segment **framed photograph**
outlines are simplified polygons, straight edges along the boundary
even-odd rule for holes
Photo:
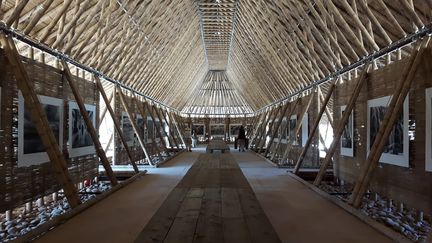
[[[197,136],[204,136],[205,134],[205,128],[204,124],[194,124],[193,126],[193,130],[194,130]]]
[[[18,93],[18,167],[22,167],[41,164],[49,161],[49,158],[47,154],[37,131],[33,124],[29,110],[27,110],[24,103],[24,99],[20,91]],[[47,117],[50,126],[59,145],[62,151],[63,137],[63,122],[64,118],[63,113],[63,100],[51,97],[43,96],[38,96]]]
[[[295,134],[294,136],[296,125],[297,127],[297,115],[292,115],[290,118],[287,128],[287,138],[290,143],[291,141],[293,145],[297,145],[298,143],[297,138],[295,138]]]
[[[134,146],[135,140],[133,128],[130,120],[127,113],[126,112],[122,112],[122,116],[121,123],[122,131],[125,138],[126,142],[128,146]]]
[[[301,144],[303,148],[305,146],[309,135],[308,118],[308,113],[306,112],[303,118],[301,128]]]
[[[425,151],[425,158],[426,156],[425,163],[425,170],[431,172],[432,172],[432,88],[428,88],[427,90],[426,88],[426,97],[425,95],[426,103],[426,120],[425,118],[426,126],[426,131],[425,135],[426,137],[425,142],[426,146]]]
[[[241,126],[241,124],[230,124],[229,129],[230,127],[230,137],[237,137],[239,132],[239,130]]]
[[[354,157],[354,142],[353,138],[354,134],[353,133],[354,127],[354,123],[353,119],[354,115],[354,111],[352,111],[344,128],[343,132],[341,136],[341,140],[340,147],[341,155],[347,156]],[[340,107],[340,111],[341,117],[342,117],[346,108],[346,105]]]
[[[224,136],[225,132],[225,125],[223,124],[211,124],[210,126],[210,130],[211,136]]]
[[[72,157],[80,156],[95,153],[94,144],[89,132],[87,131],[87,127],[84,120],[77,103],[75,101],[71,101],[69,104],[69,145],[68,143],[69,155]],[[85,107],[94,127],[96,127],[96,105],[91,105],[85,104]]]
[[[153,141],[154,137],[154,128],[153,121],[150,115],[149,117],[148,115],[147,120],[147,140],[150,144]]]
[[[409,167],[409,157],[408,124],[408,96],[403,105],[403,109],[393,128],[379,161],[383,163],[391,164],[404,167]],[[368,154],[377,134],[382,121],[388,108],[390,102],[391,96],[388,96],[379,98],[368,101],[368,110],[367,117],[368,121],[367,126],[367,152]]]
[[[140,131],[140,135],[143,140],[144,143],[146,143],[145,129],[144,127],[145,125],[144,120],[140,114],[136,114],[136,123]],[[138,139],[138,136],[135,136],[136,144],[140,143],[139,142]]]

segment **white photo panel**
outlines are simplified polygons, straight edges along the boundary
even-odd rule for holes
[[[306,112],[303,118],[301,127],[302,135],[301,134],[302,138],[301,144],[302,142],[302,147],[304,147],[305,146],[309,135],[308,118],[308,113]]]
[[[18,99],[19,103],[18,112],[18,167],[22,167],[41,164],[49,161],[48,153],[47,154],[37,131],[33,124],[30,113],[30,111],[26,110],[23,97],[20,91],[18,94]],[[43,96],[39,95],[39,99],[45,112],[51,129],[58,142],[60,149],[62,149],[63,139],[63,100],[51,97]]]
[[[341,136],[340,147],[341,155],[347,156],[354,157],[354,143],[353,136],[354,124],[353,119],[354,115],[354,111],[352,111],[344,128],[343,132]],[[340,107],[340,111],[341,119],[343,115],[346,108],[346,105]]]
[[[94,144],[90,134],[87,129],[83,116],[81,114],[78,104],[74,101],[69,101],[69,141],[68,145],[69,153],[70,157],[75,157],[95,153]],[[85,107],[93,125],[93,127],[96,127],[96,106],[94,105],[85,104]]]
[[[429,89],[426,89],[426,119],[425,118],[426,124],[426,131],[425,135],[426,137],[425,142],[426,146],[425,151],[426,152],[425,157],[426,157],[425,162],[425,170],[431,172],[432,172],[432,88],[427,88]]]
[[[392,131],[388,139],[388,142],[385,147],[379,161],[383,163],[405,167],[409,167],[409,156],[408,119],[408,96],[404,102],[402,111],[394,126]],[[390,102],[391,96],[387,96],[385,97],[369,100],[367,106],[367,153],[369,154],[372,145],[376,135],[378,133],[379,127],[384,117]]]

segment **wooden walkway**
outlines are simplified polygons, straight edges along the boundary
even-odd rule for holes
[[[238,243],[249,242],[281,242],[258,202],[255,195],[241,170],[230,154],[202,154],[180,182],[173,190],[156,213],[137,238],[135,242],[213,242],[217,243],[228,242]]]

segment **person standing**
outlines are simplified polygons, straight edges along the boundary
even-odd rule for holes
[[[184,134],[184,138],[187,151],[191,152],[192,151],[191,146],[191,129],[188,127],[186,127]]]
[[[243,126],[240,126],[238,135],[237,140],[238,140],[237,143],[238,141],[239,150],[240,152],[244,152],[245,150],[246,139],[245,130]]]
[[[197,147],[197,141],[198,139],[196,134],[195,131],[192,131],[192,147],[195,148]]]

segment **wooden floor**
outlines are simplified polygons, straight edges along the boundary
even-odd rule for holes
[[[238,165],[231,154],[201,154],[196,162],[190,169],[174,190],[170,194],[134,242],[213,242],[217,243],[228,242],[238,243],[247,242],[281,242],[279,238],[257,200],[253,191]]]

